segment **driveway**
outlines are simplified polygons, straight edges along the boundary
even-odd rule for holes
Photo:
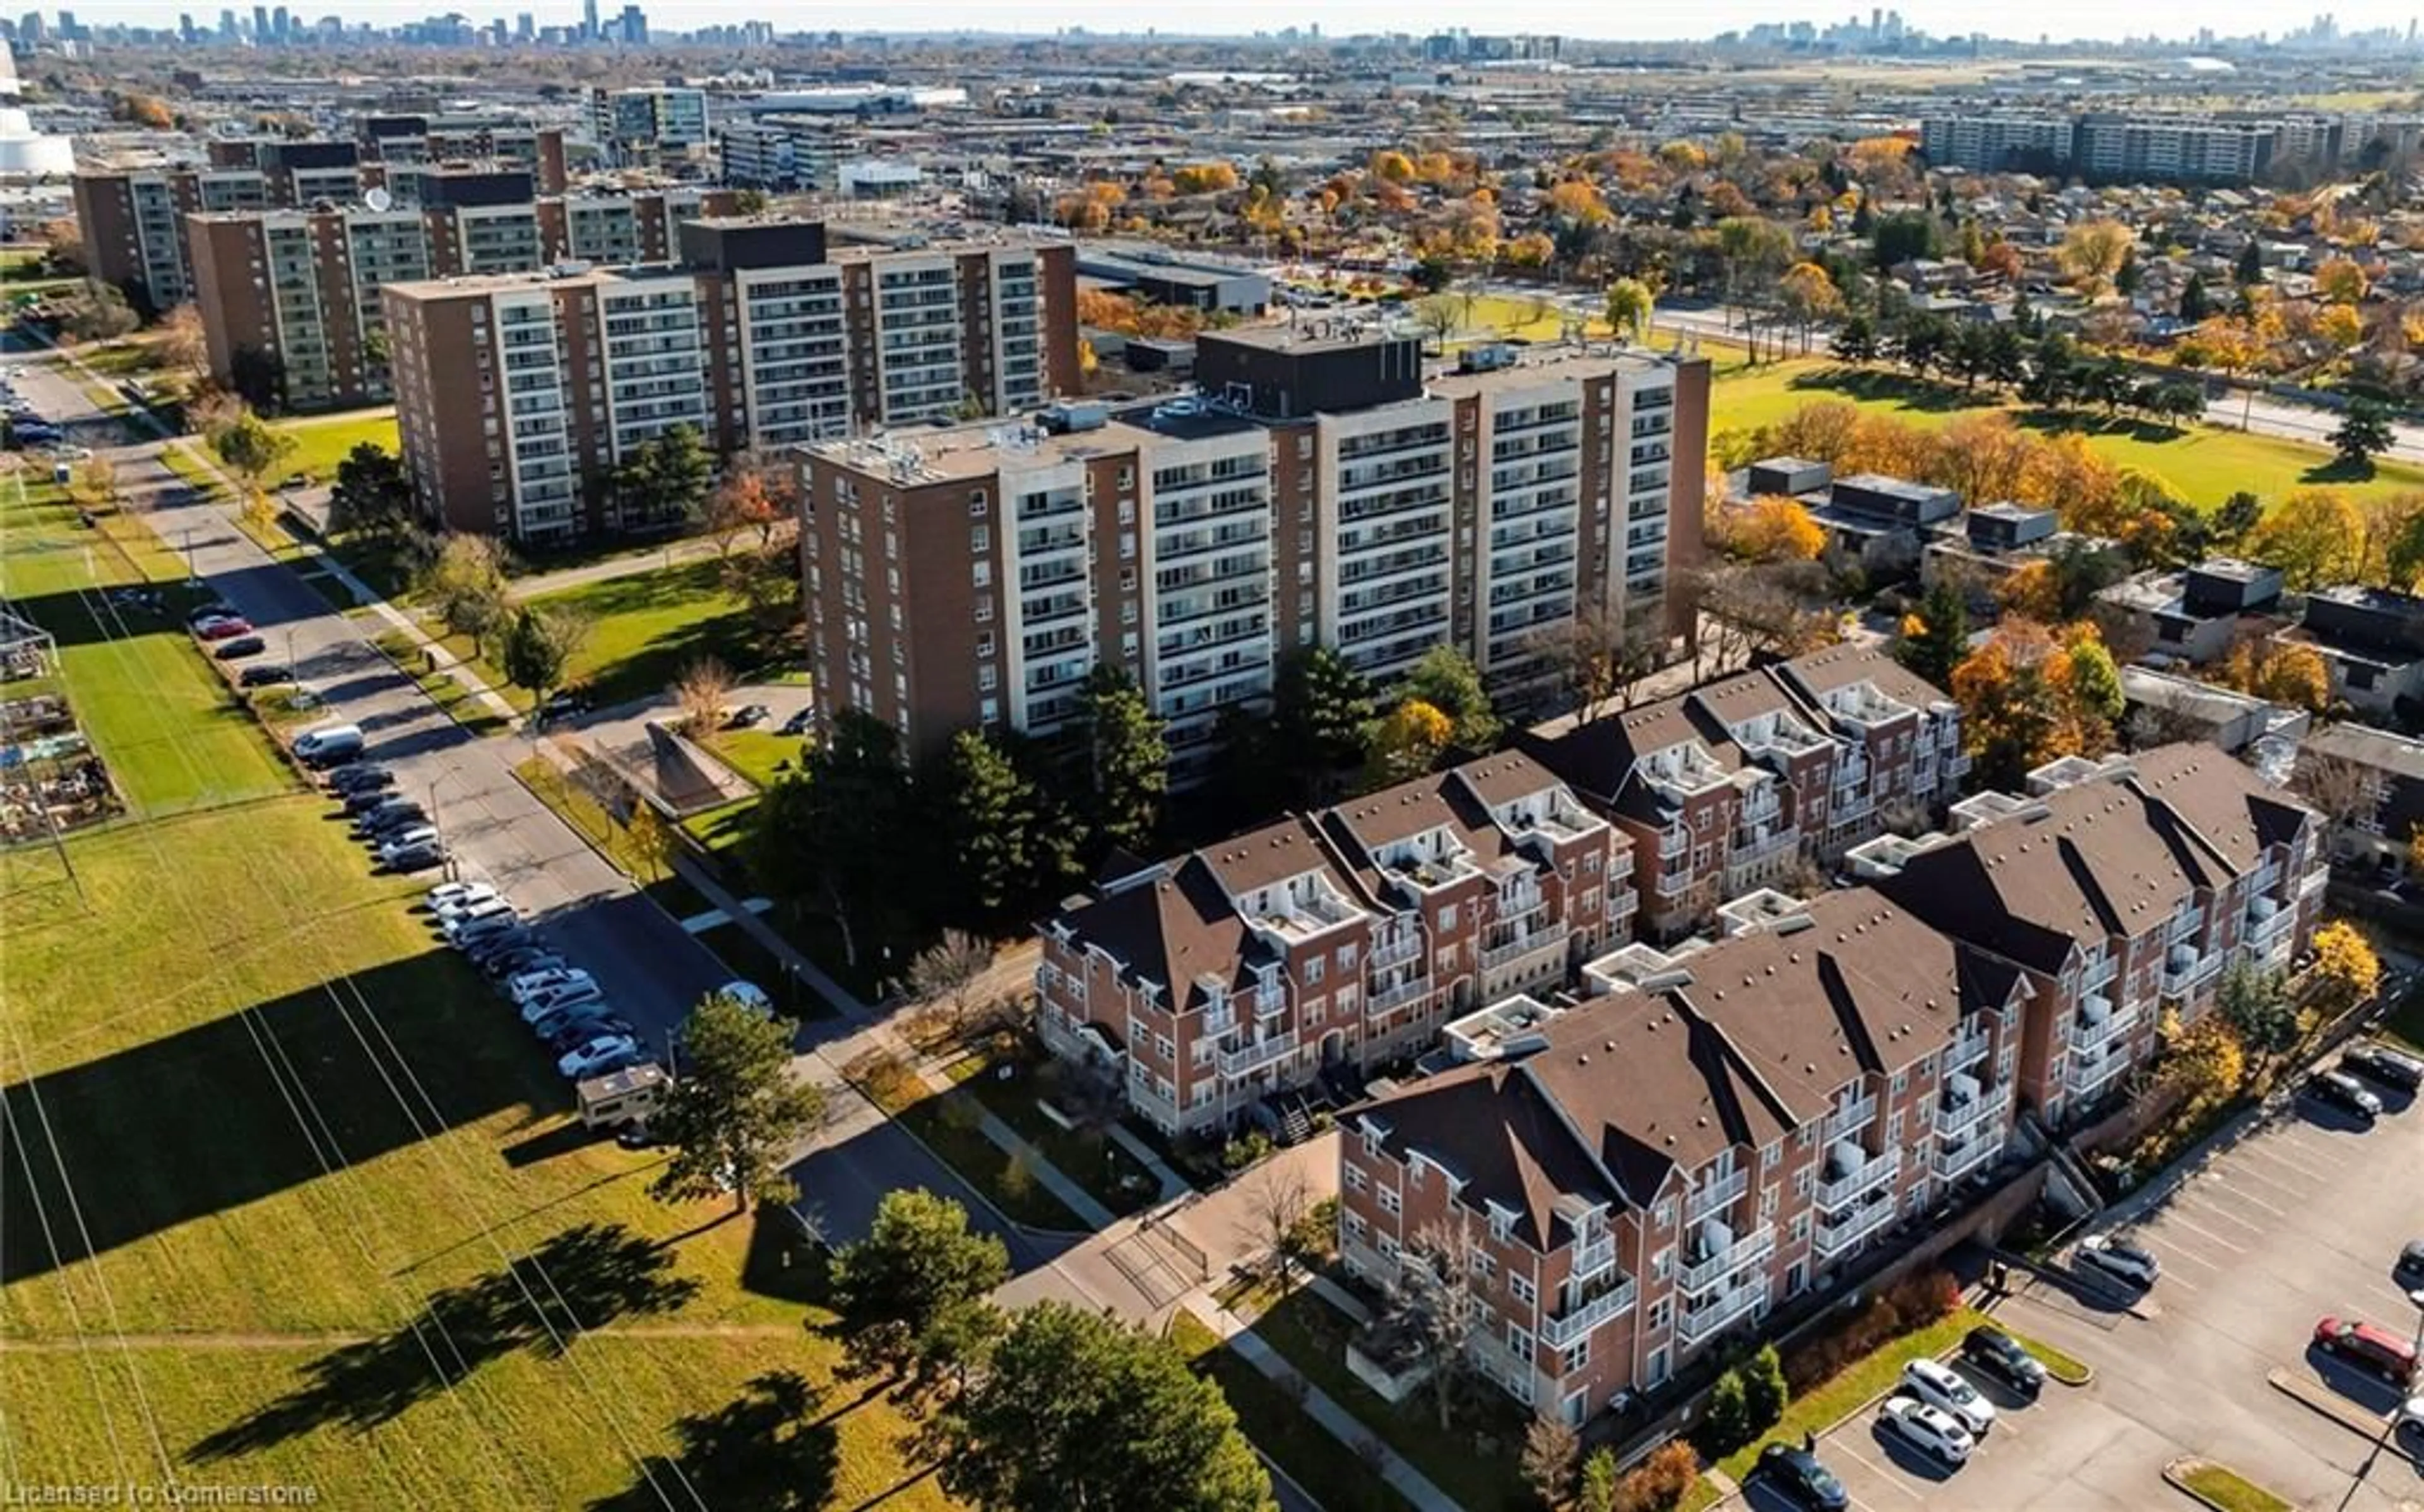
[[[2400,1245],[2424,1230],[2424,1110],[2409,1108],[2368,1130],[2291,1104],[2175,1185],[2125,1204],[2097,1227],[2124,1231],[2161,1257],[2163,1278],[2138,1305],[2104,1288],[2033,1281],[1998,1311],[2001,1319],[2094,1365],[2097,1379],[2082,1390],[2049,1384],[2036,1405],[1998,1397],[2002,1415],[1970,1465],[1949,1474],[1910,1452],[1865,1414],[1827,1437],[1821,1451],[1863,1507],[1878,1512],[1956,1506],[1968,1512],[2134,1512],[2175,1504],[2158,1479],[2168,1460],[2191,1454],[2222,1461],[2304,1507],[2388,1512],[2424,1507],[2424,1472],[2268,1385],[2275,1368],[2379,1409],[2389,1394],[2307,1348],[2315,1319],[2325,1313],[2360,1316],[2409,1334],[2417,1313],[2389,1277]],[[1749,1505],[1779,1508],[1780,1499],[1753,1484]]]

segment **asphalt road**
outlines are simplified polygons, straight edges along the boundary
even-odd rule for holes
[[[2305,1507],[2349,1512],[2406,1512],[2424,1505],[2424,1469],[2276,1391],[2266,1378],[2277,1367],[2378,1411],[2390,1406],[2389,1392],[2308,1347],[2314,1323],[2325,1313],[2360,1317],[2409,1334],[2418,1314],[2389,1276],[2400,1244],[2424,1233],[2424,1108],[2407,1106],[2370,1128],[2292,1103],[2168,1190],[2144,1194],[2095,1226],[2126,1233],[2160,1256],[2164,1276],[2134,1310],[2112,1289],[2033,1281],[1998,1310],[2001,1320],[2093,1364],[2097,1379],[2082,1390],[2052,1384],[2030,1406],[1981,1383],[1999,1407],[1999,1420],[1970,1464],[1950,1472],[1915,1453],[1866,1413],[1826,1437],[1820,1452],[1868,1512],[1958,1507],[1967,1512],[2139,1512],[2174,1501],[2158,1478],[2165,1463],[2186,1454],[2217,1459]],[[1766,1512],[1786,1504],[1754,1480],[1746,1504]]]
[[[196,573],[258,628],[276,657],[294,662],[300,681],[325,702],[327,722],[354,722],[365,731],[369,755],[398,772],[398,792],[423,801],[457,857],[461,875],[490,880],[531,919],[547,941],[599,977],[621,1012],[659,1042],[697,999],[734,975],[534,797],[510,771],[534,749],[522,735],[472,739],[367,642],[375,628],[340,615],[308,584],[245,536],[219,507],[198,504],[149,445],[111,449],[122,496],[169,545],[186,551]],[[962,1179],[839,1080],[838,1070],[810,1051],[808,1070],[827,1085],[832,1122],[796,1169],[805,1202],[837,1241],[862,1233],[883,1194],[920,1186],[959,1199],[979,1223],[1002,1233],[1020,1269],[1047,1265],[1067,1244],[999,1224]],[[100,416],[74,382],[2,350],[0,365],[15,371],[19,390],[45,415],[64,422],[73,442],[107,448],[125,439],[120,423]]]

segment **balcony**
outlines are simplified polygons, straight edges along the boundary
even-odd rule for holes
[[[1692,1223],[1723,1211],[1741,1199],[1747,1187],[1747,1170],[1737,1168],[1725,1175],[1704,1184],[1691,1193],[1686,1205],[1686,1220]]]
[[[1877,1109],[1877,1101],[1874,1092],[1868,1092],[1855,1100],[1841,1106],[1827,1115],[1822,1125],[1821,1136],[1823,1140],[1830,1143],[1865,1128],[1874,1121]]]
[[[1376,972],[1417,959],[1422,954],[1423,941],[1419,931],[1409,930],[1385,938],[1372,946],[1366,963]]]
[[[2288,934],[2295,924],[2295,911],[2268,897],[2257,897],[2251,901],[2241,941],[2251,949],[2260,952]]]
[[[2194,954],[2193,948],[2182,948],[2173,953],[2162,973],[2161,991],[2166,997],[2187,997],[2219,975],[2226,957],[2219,951],[2199,956]]]
[[[1484,947],[1481,952],[1481,963],[1485,973],[1547,951],[1562,949],[1569,932],[1566,925],[1558,924],[1528,931],[1497,946]]]
[[[2002,1122],[2002,1112],[2012,1106],[2012,1082],[1983,1088],[1967,1075],[1957,1075],[1935,1105],[1935,1127],[1938,1138],[1945,1144],[1957,1144],[1994,1122]]]
[[[1900,1154],[1898,1151],[1868,1158],[1856,1170],[1845,1170],[1843,1174],[1824,1178],[1816,1184],[1815,1203],[1822,1212],[1858,1202],[1890,1186],[1900,1171]],[[1858,1158],[1858,1152],[1830,1152],[1827,1168],[1829,1171],[1849,1166],[1852,1158]],[[1890,1200],[1890,1190],[1884,1194]]]
[[[1892,1192],[1879,1189],[1831,1219],[1822,1212],[1813,1227],[1812,1253],[1823,1262],[1842,1256],[1890,1224],[1897,1210]]]
[[[2302,900],[2320,896],[2325,890],[2329,881],[2329,871],[2327,866],[2314,869],[2299,880],[2297,896]]]
[[[2106,997],[2094,994],[2083,1000],[2081,1011],[2069,1021],[2065,1042],[2073,1052],[2095,1054],[2125,1042],[2139,1022],[2142,1010],[2134,1004],[2115,1011]]]
[[[1712,1248],[1698,1260],[1684,1264],[1679,1268],[1677,1287],[1683,1292],[1706,1292],[1735,1273],[1772,1257],[1777,1242],[1772,1225],[1762,1224],[1719,1248]],[[1701,1236],[1704,1241],[1711,1233],[1722,1235],[1728,1232],[1721,1223],[1704,1226]]]
[[[1600,1236],[1577,1247],[1570,1268],[1569,1284],[1587,1281],[1613,1265],[1615,1260],[1615,1243],[1612,1235],[1602,1233]]]
[[[1222,1050],[1220,1055],[1220,1071],[1227,1076],[1242,1076],[1284,1059],[1297,1047],[1293,1036],[1276,1035],[1252,1041],[1235,1049]]]
[[[1721,1293],[1697,1307],[1687,1304],[1678,1308],[1676,1329],[1679,1340],[1687,1347],[1702,1344],[1757,1310],[1764,1302],[1768,1289],[1762,1277]]]
[[[1948,1074],[1964,1070],[1985,1059],[1990,1051],[1992,1039],[1982,1018],[1974,1018],[1946,1050],[1943,1067],[1944,1073]]]
[[[1663,859],[1671,859],[1683,855],[1690,846],[1689,832],[1680,824],[1661,832],[1658,854]]]
[[[1635,1280],[1610,1269],[1597,1279],[1587,1282],[1569,1282],[1567,1303],[1542,1318],[1539,1336],[1541,1342],[1561,1350],[1579,1342],[1603,1324],[1632,1310],[1638,1297]]]
[[[1377,1015],[1388,1013],[1422,1000],[1434,990],[1428,976],[1417,976],[1390,987],[1373,989],[1365,998],[1366,1012]]]
[[[2113,1043],[2098,1053],[2088,1054],[2074,1050],[2066,1059],[2063,1081],[2065,1091],[2070,1096],[2082,1099],[2094,1097],[2129,1067],[2129,1061],[2125,1045]]]
[[[1930,1155],[1929,1171],[1938,1182],[1955,1182],[1990,1164],[2000,1154],[2005,1141],[2004,1123],[2001,1119],[1983,1119],[1970,1124],[1959,1140],[1939,1139]],[[2002,1101],[2008,1105],[2008,1091]]]
[[[1952,756],[1945,763],[1945,770],[1948,775],[1956,780],[1965,775],[1971,770],[1972,760],[1967,754]]]
[[[2118,967],[2117,958],[2108,953],[2089,961],[2082,969],[2081,987],[2081,993],[2093,993],[2114,979]]]
[[[1627,883],[1617,883],[1610,885],[1607,896],[1607,916],[1612,922],[1629,917],[1637,912],[1639,904],[1638,893]]]

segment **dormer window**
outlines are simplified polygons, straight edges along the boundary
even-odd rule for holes
[[[1496,1241],[1505,1242],[1509,1239],[1516,1216],[1512,1211],[1492,1201],[1487,1206],[1489,1229],[1491,1236]]]

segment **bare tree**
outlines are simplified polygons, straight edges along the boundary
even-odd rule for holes
[[[2346,758],[2307,754],[2300,756],[2291,779],[2291,789],[2326,818],[2329,843],[2336,847],[2340,836],[2360,818],[2373,812],[2380,803],[2375,783],[2368,769]]]
[[[1467,1349],[1491,1314],[1479,1288],[1469,1218],[1460,1209],[1453,1222],[1435,1221],[1423,1227],[1404,1253],[1390,1295],[1394,1312],[1411,1329],[1431,1366],[1431,1379],[1440,1429],[1447,1430],[1457,1393],[1474,1365]]]
[[[949,1004],[953,1030],[965,1033],[976,1020],[975,985],[993,960],[991,945],[976,933],[948,929],[941,937],[913,958],[901,985],[915,1002],[932,1005]]]
[[[672,690],[691,736],[702,737],[719,728],[725,720],[728,697],[734,686],[734,676],[723,662],[711,657],[695,660],[685,666]]]
[[[1258,1248],[1268,1247],[1266,1261],[1268,1275],[1284,1299],[1290,1294],[1294,1279],[1294,1264],[1301,1255],[1304,1221],[1316,1203],[1311,1186],[1298,1163],[1281,1160],[1267,1163],[1246,1196],[1247,1209],[1240,1225],[1249,1243]]]
[[[1631,624],[1603,604],[1586,604],[1571,618],[1542,627],[1528,637],[1527,648],[1546,661],[1574,707],[1577,718],[1585,724],[1598,719],[1612,704],[1619,712],[1632,708],[1641,685],[1666,663],[1669,649],[1665,640],[1641,624]]]

